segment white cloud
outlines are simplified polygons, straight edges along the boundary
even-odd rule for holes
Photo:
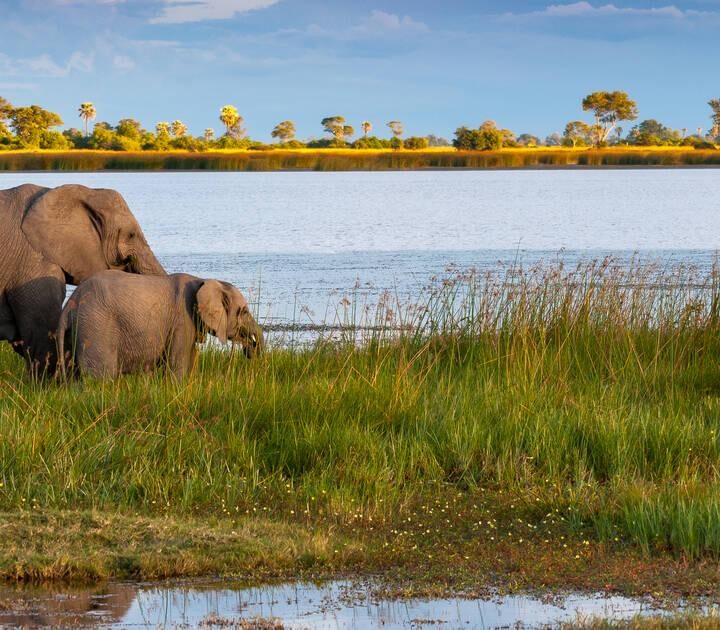
[[[557,4],[548,6],[542,10],[522,14],[506,13],[503,17],[507,18],[524,17],[557,17],[562,18],[585,17],[630,16],[679,19],[699,17],[716,14],[688,9],[681,9],[674,5],[670,5],[658,7],[639,8],[631,7],[619,7],[614,4],[593,5],[589,2],[583,0],[569,4]]]
[[[81,5],[111,5],[122,4],[126,2],[126,0],[54,0],[54,4],[63,6]]]
[[[407,15],[403,16],[378,10],[374,10],[360,23],[345,29],[329,29],[313,23],[304,29],[285,29],[278,32],[279,35],[288,34],[301,34],[317,37],[324,37],[344,41],[365,39],[375,37],[384,37],[414,34],[430,33],[430,29],[425,23],[418,21]]]
[[[150,20],[151,23],[160,24],[182,23],[230,19],[239,14],[257,10],[261,10],[277,4],[280,0],[162,0],[164,6],[160,15]]]
[[[134,69],[136,66],[135,62],[130,57],[123,55],[115,55],[113,58],[113,66],[117,69],[121,71],[126,72]]]
[[[426,24],[415,20],[408,15],[402,16],[378,10],[373,10],[368,18],[361,24],[353,28],[353,31],[370,35],[382,35],[394,33],[424,33],[430,30]]]
[[[13,59],[6,55],[0,53],[0,75],[13,76],[27,76],[53,78],[65,77],[74,71],[89,73],[94,69],[94,54],[75,51],[65,64],[60,64],[47,54],[42,54],[36,57]]]

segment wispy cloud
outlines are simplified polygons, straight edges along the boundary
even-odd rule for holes
[[[86,53],[75,51],[64,64],[58,63],[49,54],[43,54],[34,57],[13,59],[7,55],[0,53],[0,76],[29,76],[43,78],[60,78],[68,76],[73,71],[88,73],[94,69],[94,53]]]
[[[149,21],[155,24],[170,24],[231,19],[237,15],[253,11],[265,9],[277,4],[280,0],[162,0],[163,6],[160,15]]]
[[[313,23],[305,29],[286,29],[280,34],[300,34],[340,40],[359,40],[416,34],[429,33],[430,29],[425,23],[418,21],[407,15],[403,16],[374,9],[367,17],[358,24],[341,29],[329,29]]]
[[[401,16],[397,14],[389,13],[379,10],[373,10],[367,19],[350,30],[358,34],[375,35],[382,35],[402,33],[425,33],[431,31],[425,23],[418,21],[407,15]]]
[[[716,15],[715,13],[690,9],[681,9],[674,5],[655,7],[619,7],[614,4],[594,5],[584,0],[573,3],[549,5],[542,10],[523,13],[505,13],[502,17],[507,19],[520,18],[544,17],[549,18],[608,17],[617,16],[629,16],[677,19],[695,18]]]
[[[120,71],[125,72],[133,70],[136,66],[134,60],[127,56],[123,55],[115,55],[113,58],[113,66]]]

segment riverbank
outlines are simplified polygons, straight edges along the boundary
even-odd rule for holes
[[[0,351],[0,576],[18,580],[136,578],[230,574],[253,580],[283,577],[328,577],[352,573],[385,575],[389,584],[419,594],[437,589],[454,592],[493,585],[508,589],[542,587],[718,596],[717,559],[720,555],[720,369],[720,278],[716,271],[700,278],[687,270],[615,267],[609,259],[567,270],[561,267],[510,270],[498,279],[462,271],[447,280],[425,305],[402,312],[391,306],[376,316],[377,330],[345,331],[343,339],[294,350],[276,346],[252,363],[238,354],[204,351],[192,378],[180,385],[160,374],[127,377],[114,382],[30,383],[6,344]]]
[[[197,153],[182,151],[158,152],[122,152],[79,150],[62,152],[46,151],[20,152],[0,152],[0,171],[96,171],[109,170],[132,171],[188,170],[229,171],[314,171],[468,169],[594,168],[681,167],[695,168],[720,166],[720,150],[695,150],[685,147],[627,147],[620,149],[566,149],[562,148],[510,149],[477,152],[442,149],[411,151],[337,149],[246,151],[212,151]]]

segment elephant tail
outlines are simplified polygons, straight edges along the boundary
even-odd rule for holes
[[[77,302],[71,297],[62,310],[57,333],[57,341],[58,365],[61,377],[64,381],[67,377],[66,361],[65,350],[65,340],[67,331],[70,326],[71,313],[77,309]]]

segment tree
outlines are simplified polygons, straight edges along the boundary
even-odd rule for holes
[[[498,129],[496,125],[493,121],[486,121],[477,129],[470,129],[466,127],[461,127],[456,130],[453,142],[453,146],[459,150],[496,150],[502,148],[504,142],[507,138],[512,137],[512,132],[506,129]]]
[[[169,137],[171,129],[170,123],[165,121],[161,121],[156,124],[156,135],[159,137],[163,136],[164,137]]]
[[[516,140],[518,144],[522,146],[529,147],[536,147],[541,143],[538,137],[528,133],[524,133],[519,135]]]
[[[431,134],[427,135],[428,145],[431,147],[448,147],[452,144],[445,138],[441,137]]]
[[[88,122],[95,119],[97,113],[94,104],[91,102],[85,102],[80,105],[78,110],[79,116],[84,122],[85,136],[88,137]]]
[[[281,142],[286,142],[293,139],[296,133],[296,128],[294,122],[290,120],[286,120],[277,124],[271,133],[272,138],[279,138]]]
[[[214,129],[212,128],[206,128],[204,131],[203,137],[206,142],[210,142],[214,139],[215,135]]]
[[[402,122],[393,120],[388,122],[387,125],[390,129],[394,137],[401,138],[404,132],[404,127]]]
[[[373,126],[371,122],[367,121],[363,121],[361,124],[361,128],[365,137],[367,137],[370,131],[372,130]]]
[[[557,132],[555,132],[546,137],[545,141],[545,145],[550,147],[554,147],[561,146],[563,141],[562,136]]]
[[[184,137],[187,133],[188,129],[186,124],[179,120],[176,120],[171,123],[170,130],[172,134],[175,138],[179,138]]]
[[[13,108],[9,101],[0,96],[0,137],[4,136],[9,135],[9,131],[6,125],[9,119],[9,115]]]
[[[679,144],[682,138],[681,133],[665,126],[654,119],[647,119],[632,128],[628,135],[627,139],[628,143],[633,145],[648,146],[670,145]]]
[[[326,132],[333,136],[337,145],[343,144],[346,136],[351,136],[355,133],[353,127],[345,124],[347,120],[342,116],[332,116],[322,119],[321,124]]]
[[[43,138],[49,132],[51,128],[59,126],[63,124],[61,117],[57,114],[44,109],[36,105],[28,107],[13,108],[10,112],[9,117],[11,124],[16,134],[22,143],[29,146],[41,146]]]
[[[403,144],[405,149],[412,150],[420,150],[425,149],[429,146],[428,139],[424,137],[411,136],[406,139]]]
[[[619,121],[626,120],[635,120],[638,116],[636,103],[630,99],[626,92],[618,91],[611,92],[601,91],[591,93],[582,100],[582,107],[584,111],[593,111],[595,119],[594,127],[597,144],[606,143],[610,134]]]
[[[592,133],[592,127],[583,121],[578,120],[567,123],[563,134],[564,142],[566,145],[570,144],[574,149],[579,144],[583,146],[591,141]]]
[[[717,99],[712,99],[707,103],[711,107],[712,113],[711,117],[713,124],[713,128],[710,135],[714,138],[720,136],[720,98]]]
[[[231,137],[233,129],[242,124],[243,120],[241,116],[240,116],[236,107],[231,105],[226,105],[222,107],[219,118],[226,129],[226,135]]]
[[[117,135],[131,139],[140,142],[144,132],[140,122],[131,118],[126,118],[119,121],[115,129]]]

